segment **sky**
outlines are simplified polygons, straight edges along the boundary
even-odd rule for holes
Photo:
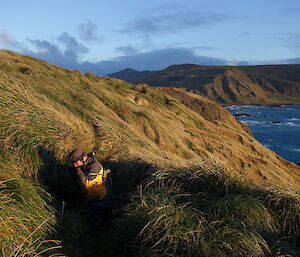
[[[0,49],[6,49],[37,58],[71,69],[77,69],[84,73],[89,71],[102,76],[128,68],[139,70],[160,70],[174,64],[192,63],[202,65],[246,65],[269,64],[285,64],[300,63],[300,0],[294,0],[189,0],[154,0],[150,1],[136,0],[65,0],[61,1],[55,0],[48,1],[32,0],[23,1],[19,0],[1,1],[0,30]]]

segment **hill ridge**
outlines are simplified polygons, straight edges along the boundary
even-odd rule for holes
[[[206,97],[223,105],[244,104],[261,105],[284,104],[300,104],[300,65],[295,64],[289,65],[268,65],[246,66],[203,66],[192,64],[184,64],[180,65],[172,65],[163,70],[145,74],[141,76],[136,72],[136,76],[127,77],[123,72],[109,74],[109,76],[119,78],[134,84],[143,83],[153,86],[175,87],[179,88],[183,87],[192,92]]]

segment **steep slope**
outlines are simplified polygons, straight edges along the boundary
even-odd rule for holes
[[[151,88],[145,85],[132,85],[116,79],[104,78],[88,73],[84,75],[77,71],[72,71],[38,60],[7,51],[0,51],[0,117],[1,121],[0,210],[1,215],[0,244],[5,255],[36,254],[44,250],[41,246],[43,241],[50,252],[59,247],[67,256],[94,256],[102,250],[104,256],[136,256],[172,254],[175,248],[185,256],[260,255],[281,251],[275,242],[287,237],[299,238],[297,215],[299,201],[295,196],[300,187],[300,167],[281,158],[255,140],[248,129],[218,105],[194,94],[174,89]],[[114,187],[113,191],[118,212],[115,220],[105,233],[95,232],[77,212],[79,195],[65,157],[75,147],[80,147],[87,151],[96,150],[101,162],[112,170]],[[62,200],[67,202],[66,215],[62,220],[58,214]],[[294,251],[291,242],[286,242],[288,248]],[[261,186],[277,188],[269,191]],[[288,211],[288,215],[282,215],[284,209]],[[233,237],[227,237],[229,230]],[[253,182],[246,183],[245,178]]]
[[[179,101],[191,109],[198,113],[205,119],[216,124],[226,126],[224,127],[230,126],[238,131],[244,130],[249,135],[253,136],[248,127],[235,118],[225,109],[216,103],[196,94],[190,93],[183,89],[173,88],[161,88],[162,91],[165,92]]]
[[[110,76],[122,78],[126,81],[134,83],[145,83],[154,86],[176,87],[178,88],[183,87],[190,91],[199,94],[219,103],[227,105],[234,104],[300,104],[300,65],[284,65],[262,66],[228,67],[210,67],[185,64],[187,65],[177,65],[171,66],[161,71],[141,77],[128,77],[122,73],[110,74]]]

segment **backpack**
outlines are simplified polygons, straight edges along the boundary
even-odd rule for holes
[[[107,194],[108,192],[110,196],[111,195],[112,187],[112,183],[111,170],[109,169],[104,169],[104,166],[103,169],[103,175],[102,179],[106,188],[107,192]],[[98,155],[95,151],[91,152],[87,154],[89,158],[90,157],[95,158],[98,162]]]

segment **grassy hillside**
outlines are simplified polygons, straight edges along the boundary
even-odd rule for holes
[[[264,105],[273,104],[300,104],[300,65],[280,65],[235,67],[227,66],[219,67],[209,66],[187,65],[173,65],[161,71],[149,72],[135,72],[131,71],[129,76],[128,72],[123,71],[109,75],[109,76],[123,79],[129,82],[136,83],[145,83],[152,86],[177,87],[178,88],[184,87],[188,90],[206,97],[214,101],[224,105],[241,104],[260,104]]]
[[[299,207],[300,170],[298,166],[283,159],[257,142],[247,128],[240,123],[221,107],[196,95],[182,91],[165,93],[167,89],[128,84],[120,80],[99,77],[87,72],[86,76],[77,71],[72,71],[38,60],[7,51],[0,51],[0,138],[0,182],[0,244],[3,256],[62,256],[280,256],[299,256]],[[96,151],[102,164],[112,170],[113,185],[112,190],[115,208],[113,218],[105,227],[98,227],[88,222],[85,216],[79,212],[81,198],[72,173],[66,162],[66,155],[77,146],[87,151]],[[60,217],[61,201],[67,202],[64,217]]]

